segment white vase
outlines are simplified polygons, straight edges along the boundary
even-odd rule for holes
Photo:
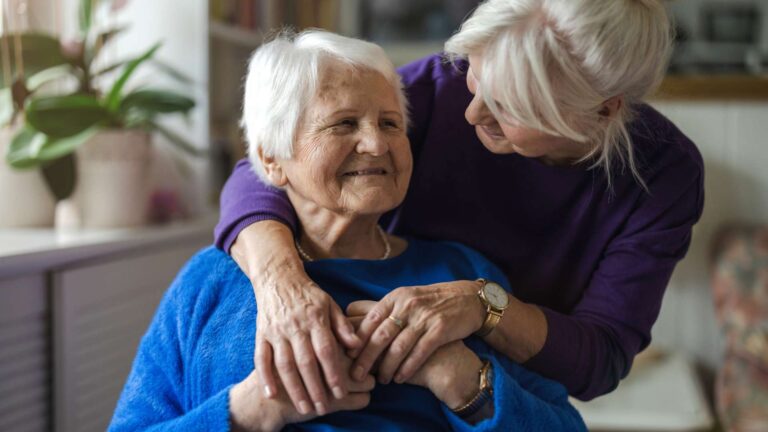
[[[77,181],[75,190],[74,201],[78,210],[81,226],[85,228],[116,228],[138,226],[146,223],[147,217],[149,184],[148,179],[150,156],[150,136],[147,132],[138,130],[106,130],[98,133],[80,147],[77,151]]]
[[[56,203],[55,198],[49,190],[39,169],[17,170],[9,166],[5,160],[5,154],[15,132],[15,128],[2,127],[0,131],[0,179],[0,228],[45,227],[53,226],[54,219],[54,212]]]

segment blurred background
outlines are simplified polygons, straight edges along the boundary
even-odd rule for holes
[[[245,150],[239,125],[243,78],[249,54],[276,29],[317,27],[381,43],[398,66],[439,50],[478,2],[469,0],[102,0],[1,0],[3,89],[0,93],[0,147],[5,159],[0,165],[0,431],[84,431],[105,429],[139,341],[162,293],[180,267],[195,250],[211,242],[220,188]],[[615,393],[578,406],[592,430],[638,431],[723,430],[748,412],[753,430],[768,430],[768,236],[764,230],[768,217],[768,0],[674,0],[665,2],[676,20],[677,42],[667,79],[650,103],[667,116],[698,145],[706,164],[706,205],[688,256],[678,267],[665,297],[652,345]],[[92,106],[101,100],[117,109],[104,112]],[[93,125],[105,120],[113,127],[108,132]]]

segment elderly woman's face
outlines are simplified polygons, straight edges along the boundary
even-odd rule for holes
[[[412,159],[405,127],[405,117],[400,108],[395,89],[379,72],[357,69],[338,63],[331,63],[321,74],[317,93],[309,103],[298,125],[293,158],[279,161],[288,182],[288,193],[298,195],[306,201],[336,212],[356,214],[381,214],[399,205],[406,194],[412,168]]]

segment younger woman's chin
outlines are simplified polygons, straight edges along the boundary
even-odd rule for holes
[[[514,146],[506,141],[502,141],[494,140],[487,138],[480,138],[481,142],[486,149],[495,154],[513,154],[518,152]]]

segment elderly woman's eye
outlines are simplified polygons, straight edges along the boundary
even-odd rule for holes
[[[329,130],[334,133],[346,133],[352,131],[357,125],[357,121],[354,119],[344,119],[330,125]]]
[[[382,123],[383,127],[388,128],[392,128],[396,129],[400,127],[400,125],[398,121],[394,120],[383,120]]]

